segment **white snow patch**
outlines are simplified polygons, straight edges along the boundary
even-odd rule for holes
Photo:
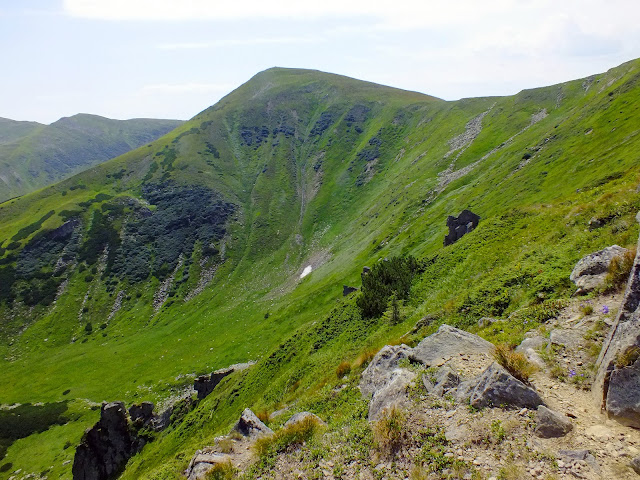
[[[309,266],[305,267],[300,276],[300,278],[303,278],[312,272],[312,267],[311,265],[307,265]]]

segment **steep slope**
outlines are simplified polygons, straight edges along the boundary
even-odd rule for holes
[[[482,316],[506,316],[521,308],[572,294],[568,275],[579,256],[612,243],[633,244],[638,232],[632,217],[640,207],[637,114],[640,92],[637,60],[603,74],[559,85],[521,92],[513,97],[468,99],[452,102],[315,71],[287,69],[268,69],[165,137],[55,185],[0,205],[0,301],[3,403],[68,402],[84,416],[10,444],[6,459],[16,466],[38,444],[42,468],[56,465],[50,475],[69,476],[71,451],[62,449],[66,441],[76,444],[82,431],[97,415],[83,402],[159,400],[175,394],[196,375],[237,362],[257,360],[256,366],[224,383],[181,424],[151,443],[128,465],[125,478],[174,478],[196,448],[227,428],[245,406],[273,409],[320,393],[340,362],[402,335],[426,317],[414,334],[421,335],[443,321],[468,328]],[[361,267],[398,254],[413,254],[421,263],[396,319],[362,310],[361,293],[341,300],[342,284],[360,286]],[[477,229],[444,249],[445,219],[467,208],[482,217]],[[590,218],[600,218],[603,228],[588,230]],[[522,336],[524,325],[507,332]]]
[[[49,125],[43,125],[32,122],[18,122],[0,119],[0,201],[27,193],[65,178],[82,170],[122,154],[132,149],[156,139],[180,125],[182,121],[148,119],[114,120],[94,115],[80,114],[70,117],[65,117]]]
[[[10,119],[0,118],[0,144],[11,142],[24,137],[42,125],[36,122],[16,121]]]

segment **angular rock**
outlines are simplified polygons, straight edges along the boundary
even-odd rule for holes
[[[223,378],[237,371],[243,370],[253,365],[256,362],[249,362],[245,363],[235,364],[228,367],[217,370],[211,373],[212,374],[198,376],[194,382],[194,389],[196,390],[198,399],[202,399],[209,395]]]
[[[582,332],[574,330],[568,329],[555,329],[550,332],[549,343],[552,345],[556,345],[565,347],[573,350],[579,347],[582,339]]]
[[[536,391],[511,375],[501,366],[494,362],[478,377],[469,381],[461,383],[456,392],[456,399],[462,402],[468,400],[471,405],[476,408],[491,406],[497,407],[502,405],[532,408],[545,404]]]
[[[106,480],[115,476],[123,469],[129,459],[143,447],[144,441],[131,432],[126,408],[123,402],[112,402],[102,405],[100,420],[91,428],[86,431],[80,444],[76,450],[72,471],[74,480]]]
[[[326,425],[326,423],[316,415],[310,412],[305,411],[295,414],[291,417],[285,422],[284,427],[298,423],[306,420],[311,419],[321,425]]]
[[[608,271],[610,264],[614,257],[621,256],[625,254],[628,250],[617,245],[613,245],[597,252],[588,255],[579,260],[570,275],[570,280],[574,282],[578,288],[578,293],[586,293],[602,285]]]
[[[380,389],[386,385],[392,378],[392,372],[397,368],[400,361],[404,359],[408,359],[413,349],[403,344],[398,346],[385,346],[378,352],[362,374],[360,385],[361,393],[365,396],[369,396],[373,395],[375,391]]]
[[[251,410],[247,408],[243,412],[240,418],[231,431],[237,432],[246,437],[256,437],[264,435],[270,435],[274,432],[262,422]]]
[[[545,369],[546,365],[544,361],[540,355],[532,348],[528,348],[523,352],[522,352],[526,359],[531,363],[540,369]]]
[[[225,463],[230,461],[230,457],[226,454],[212,453],[208,453],[198,450],[192,458],[187,469],[184,473],[188,480],[203,480],[207,478],[207,474],[213,469],[216,464]]]
[[[477,322],[478,327],[483,328],[496,322],[500,321],[501,320],[495,318],[489,317],[481,317]]]
[[[154,404],[150,402],[143,402],[141,403],[132,405],[129,409],[129,415],[132,422],[136,423],[138,422],[143,425],[147,423],[153,419],[153,414]]]
[[[640,428],[640,378],[638,354],[640,347],[640,247],[635,258],[620,309],[608,336],[605,340],[598,359],[596,363],[597,369],[592,391],[596,400],[608,414],[612,418],[616,419],[629,426]]]
[[[539,405],[537,410],[536,417],[536,423],[535,434],[542,438],[548,438],[561,437],[570,432],[573,428],[572,423],[564,416],[556,412],[549,409],[543,405]]]
[[[369,421],[374,421],[378,419],[383,410],[392,408],[393,406],[403,408],[408,402],[409,396],[408,396],[410,388],[416,378],[416,374],[408,369],[398,368],[391,372],[391,376],[387,383],[381,388],[374,392],[369,405],[369,413],[368,417]]]
[[[431,366],[440,366],[453,357],[458,356],[462,353],[468,354],[472,353],[485,355],[490,357],[493,347],[491,343],[477,336],[450,326],[445,324],[440,326],[437,332],[423,339],[413,350],[410,355],[410,359],[421,363],[428,367]]]
[[[640,456],[638,456],[631,460],[630,464],[629,464],[632,469],[639,475],[640,475]]]
[[[475,229],[479,223],[480,217],[470,211],[465,209],[460,214],[458,217],[450,216],[447,219],[447,226],[450,232],[445,236],[444,243],[444,247],[452,244],[461,238],[461,237]]]
[[[456,388],[460,383],[460,377],[447,366],[445,364],[438,372],[435,379],[435,383],[432,383],[430,379],[425,375],[423,375],[423,382],[428,392],[435,396],[442,396],[452,389]]]
[[[343,297],[345,297],[358,290],[358,288],[345,285],[343,285]]]
[[[539,335],[537,336],[529,337],[524,339],[519,346],[516,347],[515,351],[523,353],[530,348],[535,350],[547,345],[548,341],[545,337]]]

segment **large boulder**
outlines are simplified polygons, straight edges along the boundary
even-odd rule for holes
[[[309,419],[310,420],[320,425],[326,425],[324,421],[319,417],[311,412],[305,411],[306,412],[301,412],[293,415],[285,422],[284,427],[288,427],[288,426],[303,422]]]
[[[413,350],[410,355],[410,359],[421,363],[428,367],[435,366],[440,366],[444,364],[452,358],[458,357],[462,354],[469,355],[477,355],[490,358],[494,345],[478,336],[450,326],[445,324],[440,326],[437,332],[423,339]]]
[[[606,276],[610,265],[614,258],[625,254],[627,250],[617,245],[613,245],[597,252],[588,255],[579,260],[570,275],[570,280],[574,282],[578,288],[578,293],[585,293],[595,289],[603,285]]]
[[[409,399],[409,391],[416,378],[416,374],[410,370],[405,368],[399,368],[392,371],[390,377],[385,385],[374,392],[369,405],[369,413],[368,417],[369,421],[377,421],[384,410],[388,410],[394,407],[401,408],[405,407],[408,403]]]
[[[74,480],[105,480],[115,477],[125,466],[128,460],[141,449],[145,442],[131,431],[127,411],[123,402],[113,402],[102,405],[100,420],[91,428],[86,431],[80,444],[76,450],[72,471]]]
[[[256,437],[273,434],[273,431],[260,420],[251,410],[247,408],[243,412],[240,418],[231,430],[240,434],[245,437]]]
[[[478,377],[461,383],[456,390],[456,400],[463,402],[467,401],[475,408],[506,406],[523,407],[534,409],[545,403],[536,391],[511,375],[501,366],[494,362]]]
[[[256,362],[248,362],[246,363],[235,364],[215,371],[210,374],[198,376],[194,382],[194,389],[196,390],[198,399],[202,399],[209,395],[220,382],[225,377],[237,371],[243,370],[253,365]]]
[[[361,392],[364,396],[369,397],[389,383],[393,376],[393,371],[397,369],[401,360],[408,359],[413,349],[403,344],[402,345],[392,346],[388,345],[383,347],[375,356],[361,375],[360,387]]]
[[[444,246],[447,246],[455,242],[463,236],[477,227],[480,217],[469,210],[464,209],[458,217],[450,216],[447,219],[447,226],[450,232],[445,237],[444,242]]]
[[[539,405],[537,410],[535,420],[536,421],[535,434],[542,438],[562,437],[568,433],[573,429],[573,425],[567,418],[543,405]]]
[[[640,288],[640,247],[634,261],[620,309],[608,336],[605,341],[596,364],[597,370],[592,390],[597,401],[607,413],[611,417],[626,425],[640,428]]]

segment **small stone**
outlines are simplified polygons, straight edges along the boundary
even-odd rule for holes
[[[639,456],[637,457],[636,457],[630,462],[630,466],[636,473],[640,475],[640,456]]]

